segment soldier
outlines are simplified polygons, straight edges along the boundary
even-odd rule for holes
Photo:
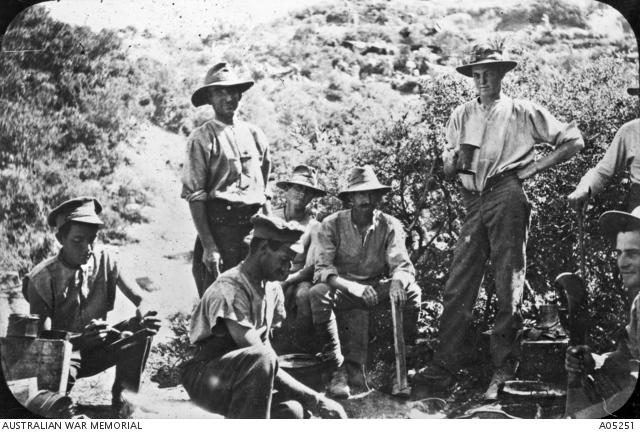
[[[636,158],[640,152],[640,119],[635,119],[625,124],[620,128],[604,156],[597,165],[585,174],[576,188],[568,197],[571,206],[578,211],[584,212],[591,197],[597,195],[602,192],[615,173],[630,167],[631,186],[627,200],[627,211],[631,211],[640,205],[640,158]],[[631,95],[639,95],[639,88],[628,88],[627,92]]]
[[[353,168],[350,177],[348,187],[338,194],[339,199],[352,201],[352,209],[339,211],[324,219],[318,232],[315,259],[314,285],[311,289],[310,298],[313,321],[319,342],[323,347],[322,355],[332,367],[332,378],[329,391],[335,398],[348,398],[350,394],[348,379],[340,344],[334,310],[391,308],[389,302],[395,302],[405,310],[403,326],[405,342],[409,345],[415,344],[418,318],[421,304],[421,291],[415,282],[415,270],[409,258],[405,245],[405,234],[400,222],[395,218],[377,210],[383,194],[391,190],[389,186],[380,184],[371,166]]]
[[[512,99],[501,94],[502,81],[506,73],[516,67],[517,63],[503,59],[501,50],[483,44],[473,46],[469,63],[455,68],[460,74],[472,78],[480,96],[454,109],[447,125],[447,143],[443,155],[445,173],[449,176],[455,175],[457,161],[465,172],[459,174],[463,189],[461,193],[466,215],[459,237],[444,294],[444,308],[441,318],[439,341],[431,365],[416,374],[414,382],[437,380],[449,383],[461,365],[468,348],[465,342],[473,317],[472,312],[483,278],[486,261],[491,261],[499,307],[491,337],[491,351],[494,368],[494,374],[484,398],[494,399],[504,382],[514,377],[520,359],[522,326],[521,305],[525,273],[525,251],[529,227],[531,206],[522,188],[522,181],[569,159],[584,147],[583,138],[574,123],[568,124],[559,121],[537,103]],[[550,143],[556,149],[535,161],[535,143]]]
[[[198,236],[194,247],[193,273],[200,298],[218,274],[235,266],[247,255],[247,245],[243,241],[251,230],[250,220],[264,205],[264,212],[269,213],[266,190],[271,166],[268,143],[265,135],[257,126],[233,119],[243,93],[253,86],[254,82],[239,80],[226,63],[218,63],[207,72],[203,86],[195,91],[191,99],[194,106],[211,105],[214,111],[214,118],[193,131],[188,139],[186,156],[182,177],[183,187],[181,197],[187,199]]]
[[[42,262],[26,275],[23,282],[23,293],[30,305],[30,313],[40,315],[42,329],[70,332],[73,351],[70,368],[67,392],[71,390],[78,378],[93,376],[115,365],[116,375],[112,390],[112,411],[114,417],[129,416],[133,408],[123,395],[123,390],[139,392],[142,375],[153,337],[161,325],[155,311],[149,311],[142,291],[134,281],[130,280],[119,266],[116,255],[108,250],[95,248],[94,244],[97,234],[103,223],[99,217],[102,207],[98,200],[92,197],[78,197],[63,203],[52,211],[47,218],[48,225],[57,229],[56,237],[62,246],[58,254]],[[137,308],[135,317],[111,326],[105,321],[108,312],[113,310],[116,294],[116,286]],[[131,339],[130,344],[122,345],[120,336],[125,332],[136,333]]]
[[[289,273],[292,260],[303,251],[300,239],[305,230],[295,222],[286,223],[279,219],[258,215],[253,218],[254,232],[247,257],[237,266],[225,272],[207,289],[192,315],[189,337],[196,350],[193,358],[181,366],[182,383],[193,401],[206,410],[232,418],[302,418],[305,408],[315,411],[324,418],[346,418],[343,407],[300,383],[278,367],[278,362],[269,340],[271,329],[279,325],[285,317],[282,289],[278,281],[284,281]],[[277,401],[272,403],[273,389],[278,391],[274,397]]]
[[[274,210],[273,215],[285,221],[296,221],[306,230],[301,239],[304,249],[302,253],[297,255],[293,262],[289,277],[283,284],[284,295],[288,321],[296,328],[293,333],[290,328],[288,334],[294,333],[299,341],[297,345],[305,347],[313,328],[309,298],[309,292],[312,285],[314,267],[313,262],[313,254],[314,245],[312,241],[316,236],[320,223],[308,213],[307,205],[315,198],[320,198],[326,196],[326,191],[318,187],[316,169],[305,165],[299,165],[294,168],[291,176],[288,180],[276,182],[276,186],[285,191],[286,202],[284,207]]]
[[[636,386],[640,356],[640,206],[631,213],[613,211],[605,212],[600,219],[600,226],[606,240],[615,247],[618,267],[625,287],[632,302],[629,322],[624,333],[620,336],[618,348],[613,352],[602,355],[593,354],[588,346],[574,346],[567,349],[565,368],[570,375],[569,382],[575,382],[575,375],[583,376],[581,393],[567,393],[567,415],[577,418],[601,418],[613,413],[622,407],[633,393]]]

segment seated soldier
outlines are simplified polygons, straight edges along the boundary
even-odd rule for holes
[[[308,337],[313,329],[308,295],[312,285],[313,275],[313,250],[312,241],[315,237],[320,224],[307,211],[308,204],[315,198],[325,197],[326,193],[323,189],[319,188],[315,169],[304,165],[298,165],[294,170],[289,180],[277,182],[276,186],[285,191],[286,202],[285,207],[274,210],[273,215],[285,221],[296,221],[306,230],[301,239],[304,248],[303,252],[294,258],[289,276],[282,286],[285,297],[285,307],[287,315],[287,321],[293,321],[294,331],[298,340],[309,341]],[[299,341],[297,345],[307,347],[303,342]]]
[[[73,349],[68,382],[67,393],[71,391],[76,379],[95,375],[115,365],[116,375],[112,390],[112,410],[115,417],[129,416],[132,408],[122,394],[123,390],[138,392],[141,384],[141,377],[153,338],[161,324],[154,311],[145,311],[145,302],[142,291],[136,283],[128,279],[118,265],[116,255],[105,249],[99,251],[93,247],[97,234],[103,223],[98,216],[103,208],[97,199],[90,197],[80,197],[65,202],[52,211],[47,218],[48,225],[57,229],[56,237],[62,246],[58,254],[42,262],[26,275],[23,282],[23,293],[30,305],[30,314],[39,314],[42,330],[56,330],[69,332]],[[136,307],[136,317],[111,326],[105,321],[108,312],[113,310],[117,286]],[[125,347],[120,341],[123,334],[136,333]]]
[[[406,250],[404,230],[397,219],[376,209],[383,195],[392,188],[381,184],[370,166],[353,168],[348,187],[337,195],[343,200],[349,198],[352,203],[352,209],[339,211],[324,219],[317,234],[317,244],[315,254],[315,285],[311,288],[310,297],[313,321],[318,339],[323,347],[322,356],[331,364],[333,371],[329,393],[337,398],[347,398],[350,394],[348,379],[340,344],[334,310],[390,308],[389,299],[404,308],[404,338],[407,345],[415,344],[418,318],[421,304],[421,291],[415,282],[415,271]]]
[[[581,382],[582,387],[581,392],[567,394],[567,415],[577,418],[600,418],[613,413],[624,405],[633,392],[636,384],[640,357],[640,286],[640,207],[636,207],[632,213],[613,211],[605,212],[600,219],[600,225],[605,237],[615,248],[618,267],[622,276],[624,286],[632,303],[629,323],[617,349],[613,352],[602,355],[593,354],[588,346],[574,346],[567,349],[565,366],[569,376],[569,383],[576,383],[576,375],[586,375]]]
[[[248,256],[237,266],[223,273],[206,291],[192,314],[189,339],[197,346],[193,358],[181,366],[182,383],[193,402],[206,410],[223,415],[228,418],[303,418],[304,409],[314,411],[324,418],[346,418],[343,407],[298,382],[278,366],[277,357],[271,346],[269,338],[271,329],[281,323],[285,316],[283,295],[280,284],[271,282],[284,281],[289,274],[292,259],[304,251],[299,239],[305,231],[299,224],[257,214],[251,220],[254,225],[254,236],[250,243]],[[274,389],[278,392],[273,396]]]

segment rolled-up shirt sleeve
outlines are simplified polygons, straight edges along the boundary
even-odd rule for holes
[[[196,130],[188,139],[185,158],[182,175],[182,182],[183,186],[181,196],[189,202],[196,201],[206,201],[208,195],[206,190],[207,172],[209,164],[209,157],[211,149],[206,149]]]
[[[388,234],[387,241],[385,259],[389,270],[389,274],[392,279],[399,280],[405,288],[410,284],[415,282],[415,270],[408,255],[405,244],[405,236],[403,228],[398,220],[394,219],[391,222],[391,229]]]
[[[447,161],[452,162],[456,153],[459,151],[459,133],[460,127],[459,110],[456,110],[451,116],[447,123],[446,128],[446,141],[443,152],[442,157],[443,161]]]
[[[590,188],[592,194],[596,195],[603,191],[607,184],[617,171],[621,171],[630,163],[633,156],[629,155],[628,150],[624,144],[621,135],[622,130],[619,130],[604,156],[597,165],[588,171],[581,180],[578,187]]]
[[[314,278],[314,283],[326,283],[329,275],[339,275],[337,269],[334,265],[334,261],[336,250],[337,228],[335,223],[338,219],[325,219],[322,223],[317,233],[317,244],[315,247],[314,263],[315,267]]]
[[[533,139],[537,142],[544,143],[548,143],[552,145],[556,148],[567,143],[575,143],[584,148],[584,141],[580,132],[575,122],[565,123],[558,120],[547,110],[543,107],[535,103],[532,103],[532,109],[529,114],[529,119],[532,130]]]

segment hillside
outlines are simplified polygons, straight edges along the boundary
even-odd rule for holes
[[[639,114],[638,100],[627,95],[624,88],[638,82],[638,51],[631,31],[625,21],[604,4],[580,1],[538,0],[526,3],[481,1],[468,8],[466,1],[335,1],[297,10],[280,19],[251,28],[217,21],[208,34],[187,38],[131,27],[97,32],[52,20],[41,6],[32,8],[8,32],[2,56],[0,86],[0,183],[4,188],[0,204],[0,268],[3,293],[20,310],[19,279],[35,264],[58,249],[53,234],[43,223],[48,210],[56,203],[75,195],[94,194],[104,202],[106,227],[100,241],[116,248],[158,304],[166,325],[153,352],[148,379],[172,387],[169,399],[185,403],[184,391],[175,387],[178,361],[188,353],[185,332],[194,295],[188,264],[194,233],[185,202],[179,198],[182,153],[188,133],[211,116],[211,107],[192,108],[189,99],[211,65],[223,60],[257,83],[242,99],[240,116],[262,127],[272,144],[275,178],[282,177],[302,161],[317,167],[330,196],[314,202],[312,211],[320,218],[344,206],[334,196],[352,165],[372,163],[382,182],[394,187],[381,206],[401,220],[408,235],[408,246],[422,288],[424,311],[420,319],[421,345],[418,349],[420,364],[429,360],[437,331],[442,292],[463,215],[457,185],[444,179],[440,156],[444,142],[444,126],[454,107],[476,95],[471,83],[453,70],[476,40],[504,39],[507,52],[520,66],[506,77],[503,88],[508,95],[540,102],[563,121],[576,121],[588,147],[569,164],[562,165],[526,183],[526,190],[534,207],[523,310],[527,327],[536,322],[539,304],[561,302],[553,284],[556,274],[578,268],[577,225],[565,198],[582,174],[600,158],[619,127]],[[626,321],[621,281],[597,228],[597,216],[605,210],[620,208],[629,181],[623,174],[593,205],[587,215],[585,228],[589,275],[593,348],[604,351],[614,348],[613,331]],[[449,415],[476,398],[487,380],[480,356],[469,360],[469,375],[447,400]],[[351,414],[361,417],[409,417],[414,407],[381,399],[360,406],[352,401]],[[490,275],[477,302],[477,345],[497,312]],[[375,354],[375,385],[385,383],[393,361],[388,352]],[[74,398],[110,379],[102,376],[75,391]],[[377,341],[391,341],[388,327],[376,335]],[[536,148],[539,157],[550,150],[543,143]],[[101,394],[87,405],[102,405]],[[537,417],[533,405],[522,412]]]

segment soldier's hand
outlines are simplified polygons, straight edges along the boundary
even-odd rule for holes
[[[110,329],[106,321],[94,319],[85,327],[81,335],[81,349],[88,349],[94,347],[104,341],[107,337],[110,331]]]
[[[395,302],[399,307],[403,307],[406,301],[407,297],[406,291],[403,287],[402,283],[398,280],[392,280],[390,290],[390,294],[391,302]]]
[[[376,305],[378,301],[378,297],[377,293],[373,287],[368,285],[367,285],[363,293],[362,298],[365,303],[367,307],[372,307]]]
[[[326,419],[347,419],[348,417],[345,412],[343,406],[333,400],[327,398],[323,396],[318,397],[318,402],[315,408],[321,418]]]
[[[585,188],[579,187],[568,196],[568,200],[571,207],[577,212],[582,212],[583,215],[586,212],[590,198],[590,193],[589,188]]]
[[[203,254],[202,261],[209,273],[215,276],[215,279],[220,274],[221,258],[220,252],[215,248],[211,248],[209,249],[205,249]]]
[[[161,319],[157,317],[157,311],[148,311],[140,320],[140,328],[145,329],[152,331],[152,334],[156,334],[161,326]]]
[[[571,346],[566,350],[565,367],[568,373],[573,374],[591,373],[595,366],[595,362],[591,353],[591,349],[587,346]]]

